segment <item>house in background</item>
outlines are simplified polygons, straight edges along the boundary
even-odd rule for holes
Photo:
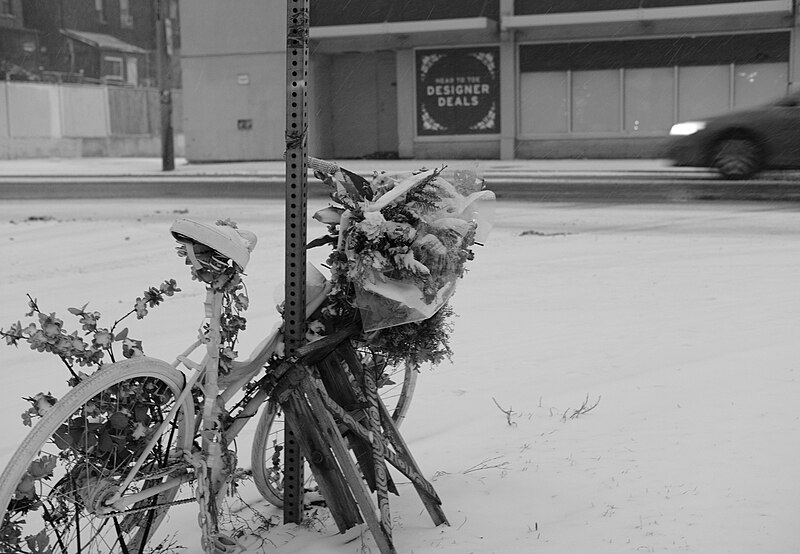
[[[148,53],[154,46],[151,3],[126,0],[64,0],[56,3],[51,0],[23,0],[23,4],[26,24],[40,31],[40,39],[45,52],[46,77],[67,81],[102,82],[138,85],[152,77]]]
[[[22,2],[25,26],[38,31],[43,54],[43,79],[71,82],[91,82],[137,86],[156,86],[156,46],[154,2],[137,0],[13,0]],[[179,59],[178,8],[177,0],[169,0],[169,11],[167,47],[175,60]],[[177,73],[174,83],[179,83],[179,67],[173,67],[173,74]]]
[[[0,80],[13,79],[27,79],[40,69],[38,32],[24,26],[22,4],[22,0],[0,0]]]

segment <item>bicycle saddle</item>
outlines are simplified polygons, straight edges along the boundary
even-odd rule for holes
[[[257,238],[254,233],[232,227],[228,225],[210,225],[187,219],[179,219],[174,222],[170,229],[173,236],[179,241],[187,239],[204,245],[216,251],[235,262],[243,271],[246,267],[251,253],[257,242]]]

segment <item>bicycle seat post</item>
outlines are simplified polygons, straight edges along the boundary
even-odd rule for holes
[[[205,315],[208,320],[208,328],[204,335],[206,342],[207,353],[202,384],[204,399],[202,425],[202,450],[208,470],[208,475],[199,478],[207,478],[206,484],[211,487],[207,500],[214,507],[218,491],[225,480],[221,435],[221,427],[219,421],[220,413],[220,407],[217,399],[219,390],[218,382],[219,360],[219,352],[221,340],[221,324],[222,302],[223,293],[208,285],[205,303]],[[215,535],[219,532],[216,516],[216,509],[212,508],[207,511],[212,518],[210,531]]]

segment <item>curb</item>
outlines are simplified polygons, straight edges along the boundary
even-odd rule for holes
[[[785,180],[767,179],[734,182],[717,179],[703,174],[687,177],[646,174],[615,174],[567,175],[551,173],[525,176],[487,176],[486,187],[494,191],[498,199],[537,202],[651,203],[706,201],[733,201],[800,202],[800,179]],[[71,176],[63,178],[44,177],[0,178],[0,200],[71,199],[195,198],[284,199],[284,181],[283,175],[207,176],[182,176],[88,177]],[[328,198],[328,188],[318,180],[309,180],[308,197],[313,198]]]

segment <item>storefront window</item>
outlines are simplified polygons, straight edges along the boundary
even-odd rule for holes
[[[770,64],[743,64],[734,66],[734,108],[742,108],[756,106],[781,97],[787,93],[788,71],[788,63],[772,63]]]
[[[520,79],[520,130],[523,135],[557,133],[568,133],[568,107],[567,98],[568,86],[567,71],[551,72],[523,73]]]
[[[630,133],[655,132],[668,132],[674,121],[674,68],[659,68],[626,69],[624,73],[624,109],[625,131]]]
[[[524,138],[561,134],[576,136],[598,134],[666,136],[675,122],[708,118],[734,109],[763,104],[787,94],[789,34],[778,32],[747,35],[707,36],[636,40],[532,44],[519,46],[519,135]]]
[[[576,71],[572,73],[572,131],[577,133],[620,132],[620,70],[599,70],[597,71]]]
[[[680,67],[678,71],[678,121],[688,121],[701,119],[721,114],[730,109],[730,65],[722,65],[718,66],[704,66]]]

